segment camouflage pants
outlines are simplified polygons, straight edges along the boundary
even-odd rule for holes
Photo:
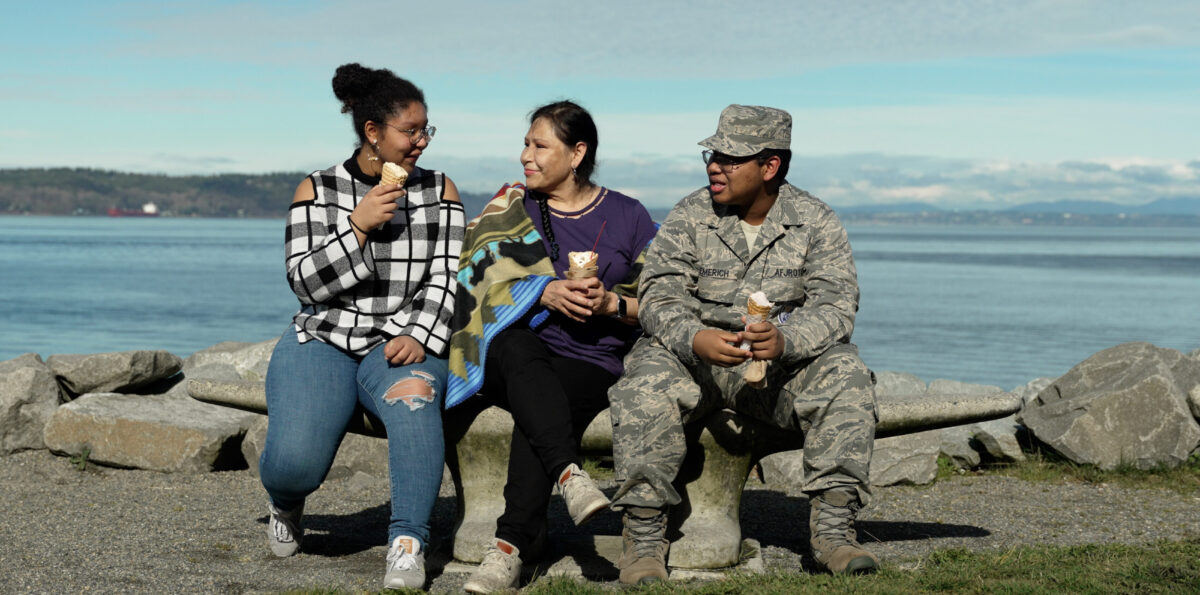
[[[629,506],[661,507],[680,503],[680,496],[672,485],[686,454],[684,426],[724,407],[783,429],[803,433],[803,491],[810,494],[841,486],[855,486],[864,505],[870,497],[868,470],[872,452],[876,418],[874,386],[854,344],[839,344],[797,368],[788,369],[773,363],[768,369],[768,387],[758,391],[741,380],[744,367],[687,366],[654,339],[641,338],[625,360],[625,373],[609,391],[617,479],[622,482],[613,502],[614,509]]]

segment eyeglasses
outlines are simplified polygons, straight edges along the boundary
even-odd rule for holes
[[[435,126],[428,126],[424,128],[401,129],[385,122],[384,124],[402,133],[409,135],[410,141],[414,144],[418,143],[423,139],[427,138],[431,140],[434,136],[437,130]]]
[[[755,154],[748,157],[735,157],[710,150],[704,150],[700,153],[706,166],[710,164],[716,164],[723,173],[730,173],[742,165],[756,158]]]

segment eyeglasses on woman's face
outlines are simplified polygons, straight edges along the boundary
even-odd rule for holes
[[[400,129],[396,126],[389,124],[385,122],[385,125],[409,136],[410,140],[413,144],[417,144],[422,140],[427,138],[432,140],[437,130],[435,126],[427,126],[423,128]]]

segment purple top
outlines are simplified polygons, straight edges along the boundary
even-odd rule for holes
[[[596,199],[579,211],[565,212],[550,208],[552,230],[559,247],[558,259],[553,262],[557,277],[565,280],[570,251],[591,251],[603,224],[604,229],[596,246],[599,279],[608,290],[625,280],[633,264],[655,234],[656,228],[648,212],[637,200],[602,187]],[[592,362],[619,377],[623,370],[622,360],[641,330],[606,316],[594,316],[584,323],[576,322],[554,310],[551,315],[535,332],[551,351],[559,355]],[[550,250],[537,201],[527,195],[523,204],[541,235],[548,254]]]

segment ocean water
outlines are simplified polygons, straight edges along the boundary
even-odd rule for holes
[[[862,295],[854,338],[866,363],[874,369],[911,372],[927,381],[941,378],[1013,388],[1040,376],[1056,377],[1097,351],[1128,341],[1145,341],[1186,352],[1200,348],[1200,228],[919,226],[849,225]],[[0,217],[0,361],[31,351],[43,355],[163,348],[182,357],[222,341],[259,342],[279,335],[298,306],[283,276],[283,220],[54,217]]]

